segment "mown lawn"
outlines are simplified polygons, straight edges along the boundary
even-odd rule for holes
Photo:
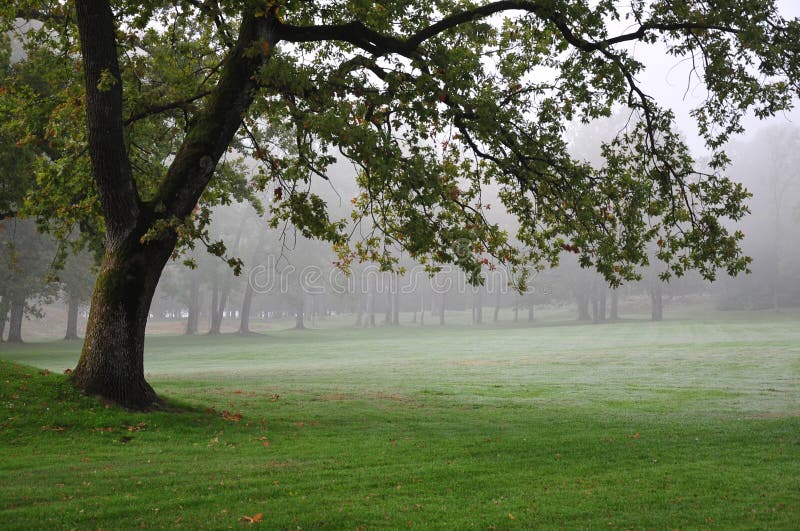
[[[61,372],[74,364],[79,344],[58,342],[0,348],[0,453],[0,526],[4,529],[41,527],[88,528],[174,527],[219,528],[257,525],[272,529],[419,527],[424,528],[747,528],[784,529],[800,527],[800,331],[798,314],[722,314],[659,323],[627,322],[605,325],[550,324],[531,327],[439,327],[362,330],[334,326],[305,332],[281,331],[258,337],[159,337],[148,340],[146,366],[151,382],[168,401],[169,411],[131,414],[75,393]]]

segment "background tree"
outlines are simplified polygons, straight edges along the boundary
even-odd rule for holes
[[[58,253],[58,245],[52,237],[38,233],[32,220],[13,219],[4,221],[0,225],[0,275],[3,279],[0,283],[3,302],[8,301],[8,326],[9,330],[7,340],[11,342],[22,342],[22,321],[27,316],[42,316],[40,303],[52,301],[58,291],[53,275]]]
[[[57,274],[64,301],[67,307],[67,321],[64,340],[79,340],[78,329],[78,316],[81,306],[89,302],[94,284],[95,270],[95,258],[86,250],[74,253],[67,257],[64,264]]]

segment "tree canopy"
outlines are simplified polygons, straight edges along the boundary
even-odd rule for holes
[[[532,0],[403,2],[341,1],[78,0],[68,3],[27,0],[0,9],[7,30],[22,20],[39,20],[42,26],[25,34],[31,61],[38,51],[59,64],[60,80],[38,127],[27,127],[45,157],[38,184],[51,197],[91,199],[105,231],[105,253],[82,360],[129,348],[91,327],[106,312],[127,316],[122,326],[139,329],[125,341],[138,345],[140,319],[164,264],[180,241],[203,235],[203,205],[270,190],[274,223],[289,221],[304,234],[334,242],[344,268],[354,260],[376,260],[391,268],[396,260],[387,249],[397,245],[425,264],[456,263],[477,282],[483,268],[501,261],[518,268],[555,262],[562,251],[578,254],[582,265],[595,267],[612,285],[637,276],[637,267],[648,264],[648,246],[654,246],[672,275],[694,268],[710,279],[721,268],[735,274],[748,267],[739,245],[742,235],[727,228],[725,219],[738,220],[747,213],[745,188],[722,175],[727,161],[723,147],[749,111],[763,118],[792,107],[798,88],[798,20],[784,20],[772,0],[634,0],[623,4],[609,0]],[[632,43],[663,46],[676,61],[691,60],[692,74],[704,82],[708,97],[692,114],[713,156],[700,168],[676,128],[674,116],[647,93],[636,79],[645,66],[634,55]],[[571,123],[608,116],[622,108],[631,115],[624,130],[603,148],[604,166],[595,167],[571,156],[564,136]],[[308,188],[311,181],[326,178],[326,168],[342,156],[358,166],[360,193],[352,199],[357,212],[351,220],[330,219],[325,202]],[[223,168],[242,153],[261,161],[259,172],[246,182]],[[76,371],[77,383],[119,400],[137,402],[103,389],[120,381],[89,385],[83,360]],[[489,218],[490,209],[504,208],[519,220],[514,234]],[[502,205],[486,205],[482,195],[487,186],[498,187]],[[10,90],[24,102],[29,91],[24,83]],[[47,153],[52,144],[64,145],[66,158]]]

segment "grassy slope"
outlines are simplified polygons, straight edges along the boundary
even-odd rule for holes
[[[74,393],[59,372],[74,363],[77,344],[52,343],[3,348],[0,356],[53,370],[49,375],[5,362],[0,365],[0,439],[2,485],[0,489],[0,519],[4,528],[42,526],[125,528],[142,524],[153,527],[223,527],[243,525],[240,518],[261,513],[268,528],[420,526],[464,528],[565,527],[719,527],[791,528],[800,523],[800,335],[795,314],[774,322],[758,316],[729,314],[722,319],[523,328],[487,328],[479,333],[464,327],[384,330],[327,329],[304,332],[283,331],[256,338],[154,338],[148,343],[147,369],[156,388],[170,399],[177,412],[142,414],[119,411]]]

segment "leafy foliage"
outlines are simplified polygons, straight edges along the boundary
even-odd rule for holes
[[[115,2],[120,77],[108,83],[122,83],[126,149],[133,169],[138,199],[155,211],[149,235],[178,232],[184,244],[208,238],[209,206],[256,197],[257,192],[274,189],[273,224],[292,223],[305,235],[333,241],[345,267],[354,260],[379,260],[387,269],[398,265],[390,249],[400,246],[427,264],[456,263],[478,283],[483,270],[500,260],[516,268],[556,263],[561,252],[577,253],[583,266],[596,268],[612,284],[637,277],[653,246],[668,267],[665,277],[695,269],[710,279],[722,268],[732,275],[748,268],[740,249],[741,233],[729,230],[724,219],[738,220],[747,213],[747,191],[722,174],[728,158],[722,149],[749,110],[763,117],[791,108],[797,88],[799,22],[783,20],[772,0],[635,1],[624,5],[609,1],[385,2],[272,2],[260,4],[184,1]],[[7,22],[17,15],[42,21],[41,29],[27,32],[28,74],[20,77],[12,113],[32,145],[55,154],[39,161],[36,195],[28,197],[29,210],[41,219],[102,232],[103,223],[86,156],[78,41],[70,6],[57,5],[39,11],[25,4],[5,12]],[[242,112],[241,125],[229,148],[259,161],[260,170],[249,178],[245,167],[224,158],[206,187],[201,179],[176,181],[167,175],[180,150],[211,133],[199,117],[213,106],[236,45],[238,26],[252,19],[269,21],[269,37],[249,43],[245,57],[267,57],[255,76],[259,93]],[[709,91],[706,101],[692,112],[713,155],[706,171],[700,168],[676,130],[674,116],[646,94],[636,80],[643,67],[626,43],[661,44],[676,58],[689,58]],[[570,123],[608,116],[621,109],[631,115],[627,126],[603,148],[604,165],[596,168],[571,156],[564,136]],[[325,178],[328,166],[342,156],[358,166],[361,193],[353,201],[356,213],[350,222],[330,218],[325,202],[310,190],[311,180]],[[502,207],[520,222],[514,234],[492,218],[482,198],[489,186],[499,187]],[[188,219],[167,210],[170,194],[204,187],[199,206]],[[30,114],[31,102],[41,100],[46,86],[48,105]],[[360,241],[350,238],[358,225],[368,230]],[[224,255],[224,244],[211,242],[210,249]]]

